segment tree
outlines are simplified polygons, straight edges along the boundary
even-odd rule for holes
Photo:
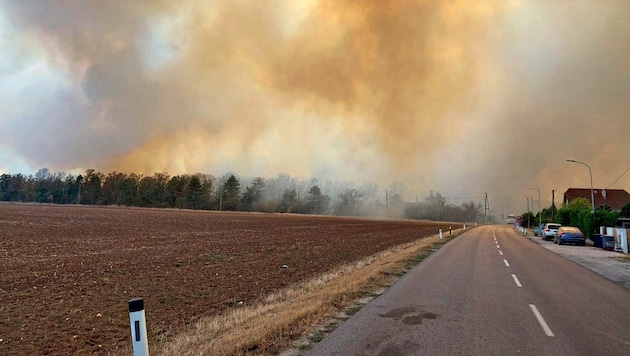
[[[339,199],[335,209],[336,216],[337,215],[354,216],[359,215],[363,202],[363,193],[355,188],[347,188],[338,195]]]
[[[81,174],[75,177],[71,174],[66,177],[65,182],[66,187],[67,185],[67,192],[65,195],[64,199],[67,203],[74,204],[74,203],[79,204],[80,202],[81,188],[85,178]]]
[[[136,204],[142,207],[159,207],[160,203],[158,196],[157,178],[150,176],[148,176],[141,179],[138,184],[138,188]]]
[[[619,212],[612,211],[604,209],[597,209],[592,217],[592,224],[590,228],[590,232],[597,232],[600,226],[614,226],[620,216]]]
[[[102,185],[102,194],[99,203],[107,205],[111,204],[128,206],[137,205],[138,203],[137,199],[139,182],[142,180],[142,176],[134,173],[128,175],[124,173],[118,173],[114,171],[106,176]]]
[[[537,219],[535,215],[530,211],[530,212],[523,213],[521,216],[521,225],[525,227],[529,228],[536,224]]]
[[[580,228],[589,239],[597,228],[602,224],[607,224],[609,221],[612,226],[618,217],[618,213],[609,212],[604,209],[599,209],[592,213],[591,212],[591,205],[590,201],[584,198],[578,198],[571,201],[569,204],[558,210],[558,221],[563,225],[574,226]]]
[[[189,180],[184,176],[180,176],[178,175],[171,178],[168,182],[166,186],[166,200],[169,207],[179,208],[183,208],[185,204],[185,200],[184,191],[187,184]]]
[[[241,200],[242,204],[242,210],[247,211],[258,211],[262,209],[258,206],[262,201],[264,193],[265,181],[262,177],[258,177],[251,181],[251,186],[247,187],[245,192],[243,195]]]
[[[474,200],[469,202],[464,202],[461,207],[463,215],[461,220],[463,221],[472,222],[476,222],[478,217],[481,213],[482,206],[481,203],[475,204]]]
[[[286,189],[283,195],[282,201],[280,203],[278,207],[278,212],[283,213],[290,213],[292,212],[292,208],[296,205],[297,201],[297,193],[295,189]]]
[[[222,210],[230,210],[234,211],[239,210],[241,201],[240,194],[240,183],[234,175],[230,175],[226,182],[222,185]]]
[[[12,175],[8,174],[3,174],[0,178],[0,186],[2,190],[2,200],[7,201],[24,201],[24,190],[26,185],[26,181],[25,177],[21,174]]]
[[[430,219],[435,220],[442,220],[442,215],[447,202],[446,199],[439,192],[435,193],[431,190],[429,194],[425,199],[426,204],[429,211]]]
[[[102,186],[103,174],[92,169],[86,170],[85,182],[82,190],[81,197],[81,202],[90,205],[94,205],[98,202],[101,197],[102,191]]]
[[[185,192],[186,200],[184,204],[184,208],[191,209],[199,209],[198,201],[202,195],[202,185],[200,180],[198,176],[191,176],[188,180],[188,182],[185,188]]]
[[[322,194],[320,189],[318,185],[314,185],[309,189],[306,208],[307,213],[316,214],[323,214],[328,208],[330,201],[330,197]]]

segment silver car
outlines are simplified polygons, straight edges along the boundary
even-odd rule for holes
[[[543,228],[542,235],[542,239],[546,241],[554,239],[555,236],[557,231],[561,226],[561,224],[553,223],[547,223]]]

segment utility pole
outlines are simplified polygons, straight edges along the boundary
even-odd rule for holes
[[[530,210],[529,203],[529,196],[526,196],[527,206],[526,211],[528,214]]]
[[[540,189],[536,188],[527,188],[530,190],[536,190],[538,193],[538,208],[539,222],[539,226],[542,225],[542,215],[541,204]]]
[[[531,211],[529,202],[531,201],[531,207],[532,209],[534,205],[534,201],[533,196],[531,196],[525,195],[527,199],[527,214],[528,218],[527,225],[528,228],[531,227]]]
[[[555,196],[555,190],[552,189],[552,202],[551,211],[552,215],[551,220],[552,222],[556,221],[554,220]]]
[[[488,219],[490,210],[488,198],[487,192],[485,193],[484,206],[485,223],[487,226],[488,222]]]

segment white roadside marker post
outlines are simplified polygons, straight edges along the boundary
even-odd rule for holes
[[[439,238],[442,239],[443,238],[442,229],[443,228],[439,228]]]
[[[130,323],[134,356],[148,356],[149,354],[145,315],[143,298],[133,298],[128,301],[130,317]]]

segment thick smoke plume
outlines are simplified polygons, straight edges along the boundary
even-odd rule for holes
[[[297,176],[376,182],[384,186],[393,181],[403,182],[414,192],[440,191],[456,200],[480,199],[485,192],[506,210],[519,208],[529,187],[542,189],[544,206],[552,190],[588,186],[587,169],[564,161],[571,158],[590,163],[596,186],[605,187],[630,165],[630,74],[630,3],[626,1],[384,1],[380,0],[262,1],[104,1],[92,0],[36,1],[0,0],[0,146],[0,170],[49,167],[52,171],[92,168],[104,171],[191,173],[200,171],[216,174],[232,171],[251,176],[274,176],[282,172]],[[610,188],[630,188],[630,176]]]

